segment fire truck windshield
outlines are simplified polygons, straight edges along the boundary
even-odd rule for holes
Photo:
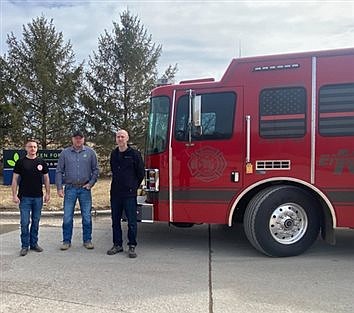
[[[169,98],[165,96],[160,96],[151,98],[149,121],[148,131],[146,145],[146,153],[149,154],[161,153],[166,149],[167,137],[168,124],[170,108]]]

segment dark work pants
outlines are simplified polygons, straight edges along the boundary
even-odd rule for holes
[[[128,246],[136,246],[137,244],[136,240],[137,232],[137,202],[136,197],[123,198],[121,197],[111,197],[111,215],[112,219],[113,239],[113,244],[117,246],[122,246],[123,241],[122,238],[121,220],[123,211],[124,210],[126,216],[128,221]]]

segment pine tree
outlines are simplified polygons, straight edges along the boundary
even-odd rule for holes
[[[49,21],[42,16],[32,20],[27,26],[23,26],[23,39],[19,42],[12,32],[8,37],[7,42],[9,47],[7,60],[12,81],[11,90],[8,95],[9,102],[14,106],[22,118],[22,125],[17,131],[23,138],[28,137],[39,139],[42,148],[46,149],[48,145],[60,146],[67,143],[71,128],[80,121],[78,101],[78,91],[80,87],[82,76],[82,64],[75,66],[74,54],[70,42],[64,43],[63,34],[57,32],[53,24],[53,20]]]
[[[177,62],[174,66],[170,65],[169,66],[165,71],[163,75],[162,74],[161,79],[163,79],[169,82],[174,83],[174,79],[175,75],[176,74],[178,70],[178,67]]]
[[[113,23],[113,29],[111,34],[106,31],[99,39],[98,50],[89,60],[89,70],[86,75],[88,84],[81,98],[86,110],[87,123],[91,128],[95,143],[100,144],[96,149],[110,150],[114,145],[114,134],[117,129],[126,129],[130,134],[130,140],[141,149],[143,148],[148,114],[148,107],[150,92],[156,82],[157,74],[157,63],[161,53],[161,46],[153,43],[152,38],[136,16],[132,16],[128,10],[120,15],[120,23]]]
[[[16,139],[17,133],[16,130],[21,124],[20,115],[14,106],[10,103],[11,87],[12,83],[8,64],[4,58],[0,57],[0,146],[3,147],[10,146],[14,138]]]

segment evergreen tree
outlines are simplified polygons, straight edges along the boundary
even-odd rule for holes
[[[178,69],[178,65],[176,63],[174,66],[170,65],[169,66],[165,71],[161,78],[161,79],[166,80],[169,82],[174,83],[174,79],[176,72],[177,74]]]
[[[136,16],[132,16],[128,10],[120,15],[120,23],[113,23],[113,29],[111,34],[106,31],[99,39],[98,50],[89,60],[89,70],[86,75],[88,84],[85,89],[81,99],[86,111],[87,124],[91,127],[92,134],[95,142],[99,144],[98,150],[102,149],[106,154],[114,145],[114,134],[117,129],[122,128],[127,130],[130,134],[130,139],[138,148],[142,149],[144,145],[148,114],[148,107],[150,92],[153,88],[157,77],[157,63],[161,53],[161,46],[153,43],[152,38]]]
[[[8,65],[4,58],[0,57],[0,146],[3,147],[10,146],[14,138],[16,139],[17,131],[16,133],[17,128],[21,125],[20,118],[18,112],[14,106],[9,102],[12,82]]]
[[[74,66],[75,61],[70,42],[64,44],[63,34],[56,31],[52,20],[48,22],[43,16],[34,19],[27,26],[23,26],[23,40],[18,41],[12,33],[8,36],[7,43],[9,47],[7,61],[12,81],[8,95],[8,102],[14,106],[22,118],[22,125],[17,131],[23,138],[30,137],[38,139],[44,149],[49,145],[61,146],[67,143],[69,134],[73,126],[80,122],[78,99],[78,93],[82,76],[82,65]]]

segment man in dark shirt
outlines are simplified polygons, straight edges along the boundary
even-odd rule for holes
[[[97,157],[94,150],[84,144],[84,134],[80,131],[74,131],[72,135],[72,146],[65,149],[60,154],[56,170],[56,184],[58,196],[64,198],[64,212],[62,228],[63,232],[63,242],[60,250],[66,250],[70,248],[71,244],[73,229],[73,222],[75,205],[78,199],[79,201],[82,219],[83,242],[83,246],[88,249],[93,249],[92,236],[92,220],[91,216],[92,200],[91,189],[97,181],[99,171]],[[65,184],[65,189],[62,188]]]
[[[143,180],[145,171],[143,161],[140,152],[132,148],[128,144],[129,136],[127,131],[123,130],[119,130],[116,134],[116,142],[118,147],[111,152],[110,163],[112,174],[112,178],[110,194],[113,237],[113,247],[106,252],[110,256],[123,251],[122,244],[122,233],[121,224],[122,212],[124,211],[128,221],[128,247],[129,245],[128,256],[134,259],[137,255],[135,251],[137,231],[137,190]]]
[[[38,244],[38,239],[39,223],[41,215],[41,211],[43,204],[42,179],[44,182],[46,192],[43,200],[47,203],[50,199],[50,190],[49,171],[46,163],[41,158],[37,157],[37,142],[33,140],[28,140],[25,146],[26,156],[16,162],[13,173],[12,186],[12,197],[14,203],[19,204],[20,212],[21,236],[21,247],[20,255],[24,256],[28,253],[28,248],[37,252],[42,252],[43,250]],[[30,218],[31,216],[31,225],[29,231]],[[18,194],[17,193],[17,188],[19,185]]]

